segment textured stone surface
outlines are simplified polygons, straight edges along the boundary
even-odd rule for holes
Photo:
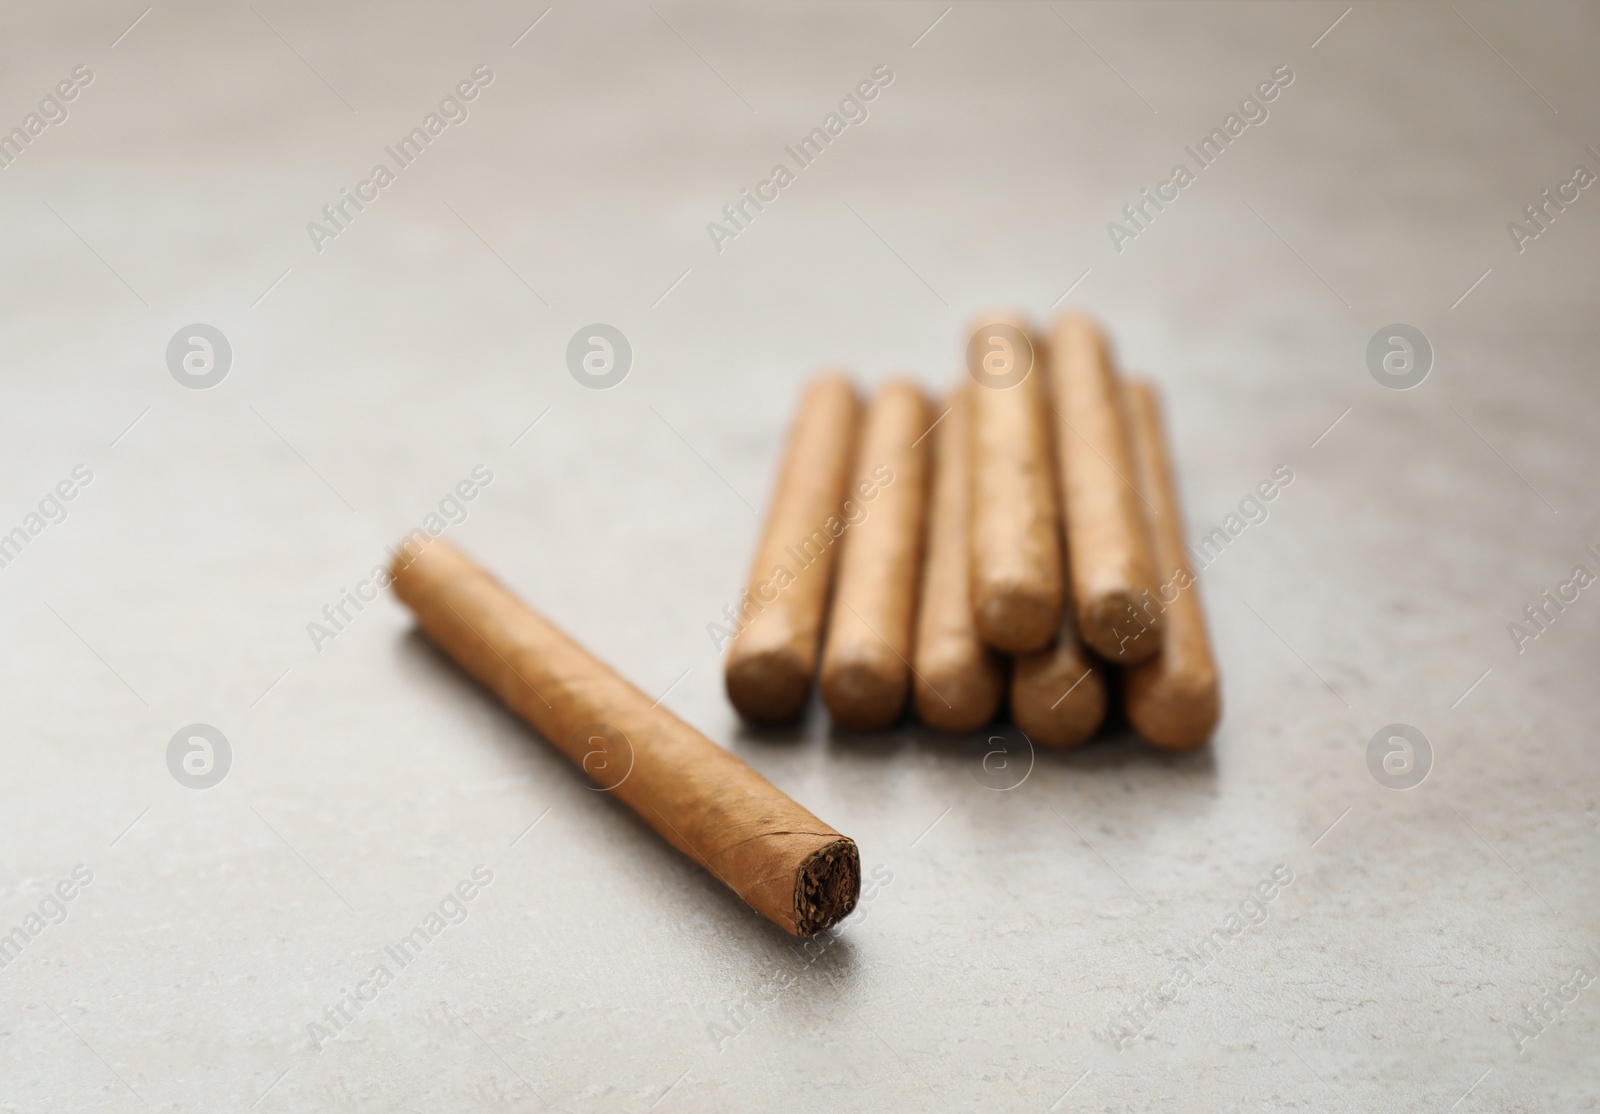
[[[0,1110],[892,1110],[1583,1110],[1597,1107],[1598,985],[1522,1046],[1510,1025],[1581,965],[1600,975],[1595,659],[1600,590],[1590,589],[1519,655],[1505,628],[1600,544],[1594,501],[1597,196],[1589,189],[1519,253],[1505,226],[1600,147],[1593,7],[1383,7],[1330,5],[1008,6],[582,7],[527,7],[317,6],[156,6],[110,5],[8,7],[0,127],[12,128],[81,63],[95,78],[0,176],[1,273],[0,529],[9,530],[79,464],[94,477],[1,573],[0,932],[24,920],[78,863],[93,881],[0,972]],[[1171,759],[1121,736],[1038,761],[1009,792],[976,781],[984,745],[906,728],[873,738],[831,734],[818,710],[796,731],[753,736],[730,714],[708,626],[739,590],[800,383],[823,362],[955,383],[964,321],[996,304],[1043,314],[1077,281],[1067,302],[1100,313],[1130,366],[1165,385],[1192,537],[1208,532],[1283,464],[1295,479],[1201,576],[1225,681],[1225,723],[1208,751]],[[306,628],[478,464],[495,476],[449,536],[642,686],[859,842],[872,897],[834,942],[808,955],[668,848],[436,656],[385,596],[317,650]],[[853,126],[718,253],[704,227],[882,63],[895,77]],[[319,253],[305,228],[480,63],[495,77],[453,125]],[[1296,77],[1231,147],[1120,253],[1105,227],[1282,64]],[[494,880],[320,1052],[307,1029],[481,863]],[[1438,361],[1416,390],[1390,391],[1367,372],[1367,341],[1393,321],[1423,329]],[[636,363],[619,387],[587,390],[565,368],[567,340],[592,321],[623,330]],[[1367,769],[1367,738],[1399,721],[1431,740],[1435,768],[1410,792],[1382,788]],[[168,339],[194,321],[225,332],[235,364],[216,388],[185,389],[164,366]],[[215,789],[184,789],[165,764],[171,734],[198,721],[225,733],[234,765]],[[1184,956],[1281,864],[1294,880],[1209,964]],[[1194,982],[1158,1005],[1180,960]],[[1110,1025],[1142,1030],[1118,1051]]]

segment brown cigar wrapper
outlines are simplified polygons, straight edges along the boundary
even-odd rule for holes
[[[1055,644],[1043,651],[1017,657],[1013,670],[1010,699],[1012,719],[1034,743],[1059,749],[1076,746],[1091,738],[1104,721],[1108,703],[1105,667],[1092,659],[1081,642],[1073,616],[1073,607],[1066,607]]]
[[[988,645],[1011,654],[1047,648],[1059,627],[1063,596],[1058,507],[1046,415],[1046,355],[1043,344],[1033,345],[1033,367],[1019,384],[1003,388],[985,385],[983,367],[968,369],[978,383],[971,396],[970,592],[977,630]],[[1026,337],[1029,323],[1020,318],[997,316],[981,320],[974,333],[991,324],[1010,325]]]
[[[423,630],[461,666],[675,847],[704,866],[762,914],[791,934],[808,937],[848,915],[859,895],[859,856],[855,844],[814,817],[746,764],[667,711],[521,601],[472,560],[441,540],[408,543],[391,568],[396,594],[414,612]]]
[[[826,527],[830,518],[839,521],[853,459],[861,407],[855,390],[842,375],[829,374],[817,378],[807,391],[793,429],[763,535],[752,564],[748,587],[747,623],[731,644],[725,664],[725,687],[731,703],[744,718],[760,724],[797,719],[804,708],[815,679],[823,621],[835,569],[837,543]]]
[[[928,430],[932,421],[924,394],[911,382],[895,380],[881,389],[867,411],[849,495],[860,498],[865,517],[845,532],[821,669],[821,695],[835,723],[862,732],[887,727],[901,716],[909,695],[913,629],[920,578],[927,489]]]
[[[981,641],[976,627],[969,595],[968,520],[971,392],[982,389],[970,384],[954,392],[948,403],[949,409],[931,438],[934,476],[929,497],[926,556],[916,633],[914,696],[918,716],[929,726],[952,732],[974,731],[994,718],[1003,694],[1004,672],[999,656]]]
[[[1161,616],[1150,604],[1156,583],[1144,507],[1134,487],[1133,462],[1119,385],[1104,338],[1091,319],[1069,313],[1057,321],[1052,337],[1053,373],[1057,417],[1056,444],[1060,473],[1068,558],[1080,636],[1089,647],[1112,663],[1131,665],[1154,656],[1161,644]]]
[[[1163,643],[1157,656],[1126,671],[1124,701],[1129,720],[1140,735],[1159,747],[1188,751],[1208,741],[1221,717],[1219,678],[1197,584],[1184,549],[1184,527],[1156,392],[1151,384],[1135,380],[1127,385],[1125,396],[1141,494],[1157,513],[1149,520],[1159,581],[1158,598],[1165,604]]]

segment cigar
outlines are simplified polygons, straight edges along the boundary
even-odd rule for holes
[[[865,418],[849,496],[858,501],[859,516],[848,518],[821,668],[821,695],[834,721],[845,728],[864,732],[889,726],[901,716],[908,698],[912,635],[921,565],[926,493],[928,442],[924,437],[932,422],[920,388],[904,380],[888,383],[872,401]]]
[[[457,663],[683,853],[702,865],[756,910],[792,935],[809,937],[850,913],[859,895],[859,856],[854,842],[827,826],[740,760],[667,711],[529,607],[463,553],[439,539],[421,543],[414,538],[404,545],[391,568],[396,595],[414,612],[423,630]]]
[[[860,408],[855,390],[842,374],[824,374],[810,385],[790,436],[787,452],[761,541],[752,564],[747,591],[740,610],[744,625],[732,642],[725,664],[725,687],[731,703],[745,719],[758,723],[784,722],[798,717],[808,699],[816,672],[823,619],[832,583],[837,538],[842,531],[845,486],[852,462]]]
[[[1137,732],[1156,746],[1185,751],[1202,745],[1212,734],[1220,717],[1221,706],[1218,674],[1195,578],[1185,552],[1183,519],[1162,424],[1157,390],[1146,381],[1129,382],[1125,396],[1140,492],[1156,512],[1149,521],[1156,567],[1161,579],[1158,594],[1165,607],[1165,625],[1160,653],[1126,672],[1124,700],[1129,719]]]
[[[1104,667],[1091,659],[1078,636],[1072,606],[1065,607],[1055,643],[1044,651],[1018,656],[1014,665],[1010,694],[1012,719],[1033,742],[1055,749],[1076,746],[1092,737],[1105,718],[1108,700]]]
[[[1161,648],[1161,613],[1152,596],[1156,584],[1143,504],[1133,485],[1133,463],[1119,385],[1104,338],[1091,318],[1068,313],[1057,320],[1053,335],[1055,405],[1059,420],[1056,441],[1064,515],[1066,545],[1080,636],[1091,649],[1111,662],[1128,665],[1149,659]]]
[[[968,526],[970,393],[981,388],[970,386],[956,389],[931,441],[934,473],[928,504],[927,545],[915,647],[914,701],[919,718],[931,727],[952,732],[974,731],[994,718],[1003,693],[1004,674],[999,656],[978,637],[969,595]]]
[[[1059,625],[1064,596],[1057,505],[1045,412],[1044,353],[1029,341],[1024,319],[1000,316],[981,320],[968,347],[969,370],[979,387],[972,392],[971,446],[970,589],[978,633],[989,646],[1012,654],[1048,647]],[[1008,375],[994,377],[1009,359],[1033,362],[1019,381],[1015,381],[1020,364]]]

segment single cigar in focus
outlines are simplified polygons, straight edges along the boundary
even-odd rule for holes
[[[1113,663],[1128,665],[1151,658],[1161,645],[1161,619],[1151,594],[1156,586],[1144,508],[1133,484],[1133,462],[1119,384],[1105,340],[1094,322],[1084,315],[1066,314],[1057,320],[1052,339],[1055,403],[1058,416],[1056,435],[1067,552],[1080,636],[1091,649]]]
[[[1105,719],[1108,700],[1104,667],[1094,662],[1079,639],[1072,608],[1066,606],[1055,644],[1043,651],[1018,657],[1014,663],[1010,697],[1011,714],[1018,727],[1037,744],[1055,748],[1073,747],[1090,739]]]
[[[982,320],[974,329],[967,349],[969,371],[978,386],[971,394],[970,589],[977,630],[987,644],[1008,653],[1036,651],[1049,645],[1060,623],[1063,594],[1058,512],[1046,415],[1045,352],[1029,338],[1026,320],[998,315]]]
[[[1160,747],[1177,750],[1194,749],[1208,740],[1220,719],[1221,705],[1218,674],[1197,584],[1185,552],[1183,520],[1155,388],[1145,381],[1129,382],[1125,396],[1140,492],[1156,512],[1150,523],[1156,570],[1161,579],[1158,595],[1165,608],[1162,648],[1155,657],[1126,671],[1124,700],[1129,720],[1141,736]]]
[[[971,392],[982,389],[968,383],[951,394],[948,411],[932,436],[933,477],[928,504],[927,545],[915,646],[915,707],[923,723],[950,732],[974,731],[994,718],[1003,693],[1004,671],[998,655],[981,641],[976,628],[969,594],[968,521]]]
[[[408,541],[391,568],[396,594],[415,614],[423,630],[461,666],[679,850],[704,866],[761,914],[795,936],[810,936],[834,924],[854,908],[859,892],[859,854],[854,842],[827,826],[740,760],[664,709],[534,611],[464,554],[441,540]]]
[[[725,664],[725,689],[732,704],[745,719],[758,723],[784,722],[798,717],[806,704],[816,673],[822,625],[834,573],[836,535],[828,528],[842,523],[841,510],[853,460],[860,405],[854,388],[842,374],[824,374],[809,387],[790,437],[787,452],[761,541],[752,564],[746,596],[738,610],[747,621],[732,643]]]
[[[849,495],[860,515],[849,514],[823,655],[820,687],[823,700],[836,724],[859,732],[887,727],[902,715],[909,692],[909,664],[921,566],[927,475],[929,408],[918,386],[900,379],[883,387],[867,409]]]

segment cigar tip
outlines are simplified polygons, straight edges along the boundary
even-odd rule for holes
[[[399,582],[410,567],[426,554],[436,561],[442,559],[447,560],[453,557],[465,563],[465,555],[443,540],[429,535],[417,528],[399,540],[389,551],[391,558],[389,569],[391,582]]]
[[[987,645],[1006,653],[1028,653],[1045,649],[1053,643],[1061,621],[1061,600],[1021,588],[997,592],[981,602],[975,611],[974,620],[980,635]]]
[[[985,693],[982,703],[963,704],[953,701],[946,707],[947,695],[939,693],[918,694],[916,705],[918,717],[925,725],[936,730],[952,734],[964,734],[982,729],[994,720],[999,703],[997,686],[995,699],[990,701]]]
[[[855,384],[849,372],[841,367],[825,367],[816,373],[808,384],[807,393],[833,392],[842,391],[848,393],[853,399],[857,394]]]
[[[782,723],[798,718],[805,706],[810,694],[813,677],[811,668],[790,645],[731,653],[725,668],[725,689],[730,701],[741,716],[752,723]]]
[[[1126,666],[1136,665],[1151,659],[1161,650],[1163,633],[1159,616],[1139,609],[1139,598],[1129,591],[1118,590],[1102,594],[1080,605],[1080,625],[1082,638],[1098,655],[1115,664]]]
[[[880,387],[880,395],[885,397],[900,396],[902,400],[926,406],[927,396],[921,385],[913,378],[906,374],[897,374],[883,381]]]
[[[1076,309],[1069,309],[1061,312],[1057,317],[1055,322],[1056,328],[1069,328],[1077,330],[1085,330],[1098,334],[1100,330],[1097,322],[1093,316],[1082,310]]]
[[[1017,726],[1037,745],[1059,749],[1077,746],[1092,737],[1104,721],[1108,704],[1106,681],[1101,668],[1092,666],[1077,677],[1064,676],[1053,667],[1051,653],[1018,658],[1011,689],[1011,712]]]
[[[860,864],[858,848],[849,837],[839,836],[836,840],[821,847],[803,862],[797,874],[794,896],[796,935],[809,937],[828,929],[848,915],[856,906],[860,889]]]
[[[914,685],[914,706],[918,717],[926,726],[952,733],[964,733],[978,730],[992,721],[999,709],[1004,689],[1004,672],[999,657],[992,650],[982,649],[975,655],[965,654],[930,663],[919,657],[917,662],[919,675]]]
[[[1220,719],[1221,707],[1219,687],[1214,673],[1203,676],[1174,676],[1160,669],[1160,662],[1128,672],[1125,700],[1129,721],[1139,735],[1157,747],[1175,751],[1195,750],[1209,741]]]
[[[834,722],[840,727],[861,732],[879,730],[893,725],[903,713],[908,695],[907,671],[899,660],[876,661],[868,659],[837,662],[825,667],[821,687],[822,697]]]

